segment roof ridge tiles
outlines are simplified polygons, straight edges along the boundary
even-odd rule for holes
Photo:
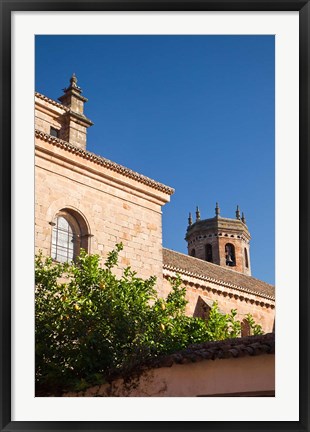
[[[64,111],[70,111],[70,109],[64,105],[59,102],[56,101],[38,92],[35,92],[35,96],[52,104],[60,108],[64,109]]]
[[[68,142],[52,136],[40,130],[36,129],[35,132],[36,137],[38,137],[51,144],[57,146],[91,161],[107,168],[111,170],[119,173],[125,176],[133,179],[148,186],[172,196],[174,189],[150,178],[123,166],[117,163],[91,152],[87,150],[82,149]]]
[[[232,272],[239,274],[243,276],[263,283],[272,287],[274,286],[270,284],[252,276],[246,275],[242,273],[238,272],[237,272],[234,270],[229,269],[222,267],[217,264],[212,263],[207,261],[202,260],[196,257],[193,257],[189,255],[184,254],[184,253],[167,248],[162,248],[164,249],[172,252],[186,257],[187,258],[195,260],[199,260],[208,265],[216,268],[220,267],[223,271]]]
[[[216,264],[201,260],[191,256],[165,248],[163,248],[164,261],[163,264],[164,269],[180,273],[214,283],[222,285],[226,287],[235,289],[250,294],[259,296],[266,299],[274,301],[275,298],[273,293],[263,292],[251,287],[245,287],[237,283],[230,282],[224,279],[229,276],[234,278],[239,277],[250,284],[258,284],[266,288],[269,292],[274,290],[274,286],[258,279],[229,269],[224,268]],[[176,256],[180,256],[182,260],[192,261],[197,265],[211,268],[217,274],[217,278],[204,274],[203,269],[199,273],[199,269],[195,271],[190,270],[180,263],[169,262],[169,254],[172,254]]]
[[[212,341],[191,345],[185,349],[157,359],[157,360],[150,362],[150,367],[171,367],[173,363],[182,364],[206,360],[210,360],[223,359],[231,357],[237,358],[247,356],[255,356],[265,354],[273,354],[275,345],[275,333],[266,333],[268,334],[216,341]]]

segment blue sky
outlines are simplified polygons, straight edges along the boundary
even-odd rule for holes
[[[163,246],[187,254],[186,243],[184,239],[189,211],[193,213],[198,204],[202,219],[214,216],[215,203],[219,201],[221,216],[234,218],[237,204],[244,213],[252,238],[250,248],[252,276],[274,284],[275,151],[274,108],[274,36],[56,36],[36,36],[35,89],[56,101],[74,72],[85,97],[89,99],[84,112],[95,124],[88,131],[88,150],[94,152],[170,186],[176,189],[170,203],[163,206]]]

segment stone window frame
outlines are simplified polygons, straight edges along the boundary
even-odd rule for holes
[[[50,135],[54,137],[59,138],[60,136],[60,129],[55,128],[54,126],[50,126]]]
[[[245,267],[248,268],[249,268],[249,264],[248,253],[247,248],[244,248],[245,263]]]
[[[247,337],[251,335],[251,328],[249,322],[247,318],[244,318],[241,323],[241,337]]]
[[[68,262],[75,261],[77,256],[79,255],[81,249],[83,249],[88,253],[90,253],[90,240],[91,236],[88,224],[84,217],[79,213],[75,210],[68,208],[63,208],[57,212],[51,224],[52,225],[51,242],[51,256],[54,261],[60,262],[57,257],[57,250],[59,246],[56,239],[53,243],[53,238],[56,234],[56,238],[59,233],[58,223],[61,217],[67,222],[68,226],[68,242],[70,234],[72,236],[73,246],[72,251],[68,246],[67,253],[67,259],[60,261],[63,262]],[[56,248],[56,251],[54,252],[53,248]]]
[[[205,258],[207,262],[209,262],[213,263],[213,248],[211,243],[206,243],[205,246]]]
[[[230,243],[226,243],[225,246],[225,255],[226,265],[228,266],[235,267],[236,265],[236,257],[235,248],[234,244]],[[232,254],[231,259],[231,264],[228,263],[227,258],[227,249],[228,245],[231,249]]]

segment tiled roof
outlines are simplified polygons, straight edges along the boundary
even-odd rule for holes
[[[35,132],[35,136],[55,146],[63,149],[71,153],[79,156],[111,170],[115,172],[119,173],[129,178],[133,179],[150,187],[170,195],[174,194],[174,189],[136,172],[116,163],[109,160],[105,158],[88,151],[80,148],[74,145],[36,129]]]
[[[248,293],[261,296],[269,299],[274,300],[275,296],[275,288],[274,286],[252,277],[243,274],[200,259],[167,249],[163,248],[163,259],[164,269],[175,271],[177,273],[188,275],[193,277],[197,277],[201,279],[237,289]]]
[[[247,228],[247,226],[242,221],[238,219],[226,218],[219,216],[214,216],[216,217],[205,219],[201,219],[194,222],[188,227],[188,231],[194,228],[201,229],[201,227],[204,231],[206,228],[213,228],[217,229],[222,228],[231,228],[236,229],[237,226],[240,230],[248,229]]]
[[[59,108],[63,109],[65,111],[69,111],[70,109],[64,105],[54,100],[49,98],[41,93],[35,92],[35,96],[53,105],[58,107]]]
[[[159,358],[152,362],[152,367],[170,367],[174,364],[184,364],[208,360],[235,358],[247,356],[256,356],[264,354],[275,354],[275,333],[269,333],[267,334],[233,339],[229,339],[221,341],[206,342],[189,346],[187,349]]]

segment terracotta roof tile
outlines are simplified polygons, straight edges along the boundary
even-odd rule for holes
[[[243,291],[252,294],[261,296],[269,299],[274,300],[275,296],[275,287],[258,279],[243,274],[200,259],[167,249],[163,248],[163,259],[164,269],[171,270],[177,273],[188,275],[193,277],[197,277],[206,281],[217,283]]]
[[[38,92],[35,92],[35,96],[57,107],[62,109],[67,112],[68,111],[70,111],[70,109],[64,105],[52,99],[51,99],[44,95]]]
[[[174,194],[174,189],[156,181],[148,177],[138,173],[130,169],[123,166],[91,152],[80,148],[74,145],[36,129],[35,132],[35,136],[41,139],[50,144],[82,157],[104,167],[121,174],[127,177],[135,180],[150,187],[170,195]]]
[[[186,349],[170,355],[159,358],[152,362],[149,366],[158,368],[161,367],[170,367],[174,364],[184,364],[206,360],[224,359],[231,358],[237,358],[247,356],[256,356],[264,354],[275,354],[275,333],[269,333],[264,335],[251,336],[242,338],[230,339],[219,341],[215,341],[192,345]]]

